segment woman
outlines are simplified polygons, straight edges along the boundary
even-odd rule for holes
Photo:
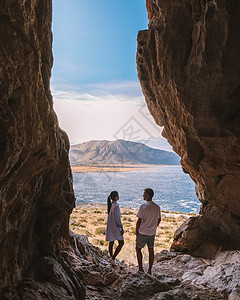
[[[123,236],[124,232],[123,227],[121,220],[121,216],[119,204],[117,202],[119,199],[119,195],[117,191],[112,191],[107,200],[108,208],[108,216],[106,234],[106,241],[109,241],[109,253],[111,257],[111,262],[114,266],[115,264],[115,259],[121,250],[124,244],[124,240]],[[114,253],[113,254],[113,249],[114,241],[118,239],[118,245]]]

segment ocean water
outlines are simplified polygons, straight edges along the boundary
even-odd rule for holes
[[[106,204],[107,198],[111,191],[116,190],[119,192],[119,202],[120,206],[135,208],[137,209],[144,202],[142,195],[145,188],[149,187],[153,189],[155,194],[153,200],[160,205],[162,210],[185,212],[192,212],[196,213],[199,212],[200,203],[197,199],[195,192],[195,187],[193,182],[187,174],[183,173],[181,166],[161,166],[147,170],[123,172],[119,172],[73,173],[73,180],[75,195],[77,202],[98,203]]]

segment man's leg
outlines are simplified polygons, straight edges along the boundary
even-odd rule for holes
[[[121,250],[124,244],[124,241],[123,240],[119,240],[118,243],[119,243],[115,251],[113,257],[112,255],[113,261],[115,259]]]
[[[142,261],[143,256],[142,255],[141,248],[136,247],[137,258],[139,270],[140,271],[144,272],[143,268]]]
[[[114,241],[110,241],[109,244],[109,252],[111,258],[113,255],[113,249]]]
[[[154,260],[154,248],[149,248],[148,246],[149,256],[149,265],[148,272],[146,273],[151,274],[151,272]]]

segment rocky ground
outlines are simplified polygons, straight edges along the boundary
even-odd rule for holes
[[[112,267],[109,261],[109,257],[97,247],[94,246],[88,242],[87,237],[72,234],[72,244],[75,249],[71,259],[71,263],[76,272],[83,281],[86,287],[86,300],[108,299],[131,300],[131,299],[154,300],[183,300],[187,299],[204,300],[240,300],[240,251],[227,251],[219,253],[215,260],[207,260],[199,258],[195,258],[186,254],[171,252],[164,250],[156,254],[156,260],[153,269],[153,274],[149,275],[142,272],[138,272],[137,267],[130,267],[120,262],[116,267]]]
[[[86,300],[109,299],[129,300],[133,299],[168,300],[183,300],[187,299],[206,300],[218,300],[222,299],[231,300],[240,300],[240,251],[229,251],[219,252],[213,260],[194,257],[187,254],[165,250],[158,246],[159,241],[157,240],[155,259],[152,275],[141,272],[139,272],[135,263],[128,263],[133,259],[130,244],[125,244],[125,260],[126,261],[118,260],[118,264],[115,268],[110,264],[106,249],[108,245],[94,242],[97,246],[90,243],[87,236],[72,233],[71,238],[72,252],[66,252],[66,257],[64,257],[79,276],[86,287]],[[71,221],[75,221],[75,225],[78,219],[78,213],[82,216],[87,215],[87,224],[82,218],[76,227],[71,225],[75,232],[85,230],[92,241],[100,239],[104,241],[104,234],[93,234],[97,228],[101,228],[104,221],[105,206],[98,206],[98,209],[93,205],[88,204],[83,207],[77,207],[72,214]],[[122,209],[123,216],[133,219],[135,211],[130,209]],[[168,213],[163,213],[165,218],[169,218],[168,214],[171,214],[171,218],[179,218],[178,214]],[[173,226],[173,222],[165,222],[162,226]],[[133,223],[127,220],[125,221],[135,227],[135,219]],[[133,238],[134,234],[130,229],[128,233]],[[164,235],[159,234],[159,239],[165,239]],[[147,264],[146,255],[144,268],[147,270]],[[165,240],[165,244],[169,247],[170,243]],[[163,229],[159,228],[159,233],[163,232]],[[85,223],[85,227],[78,226]],[[173,233],[175,228],[171,228]],[[126,256],[129,251],[129,257]]]
[[[119,273],[119,279],[107,288],[87,286],[87,299],[138,299],[161,300],[182,300],[186,299],[217,300],[223,299],[236,300],[240,300],[240,266],[239,264],[240,252],[231,253],[227,252],[219,254],[216,260],[206,262],[199,258],[194,258],[189,255],[173,253],[166,251],[156,254],[156,262],[154,266],[152,276],[142,272],[138,272],[136,268],[126,268],[123,266],[116,267],[114,271]]]

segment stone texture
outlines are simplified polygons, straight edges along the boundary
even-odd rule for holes
[[[100,292],[99,299],[121,299],[164,300],[182,300],[186,299],[207,300],[221,300],[231,299],[228,297],[239,297],[239,251],[226,251],[219,254],[215,260],[203,260],[187,254],[181,254],[177,252],[171,252],[164,250],[156,254],[156,261],[153,266],[152,276],[142,272],[137,272],[137,268],[131,268],[129,273],[122,276],[120,280],[116,281],[114,284]],[[96,291],[89,294],[91,295],[98,296]]]
[[[109,261],[109,257],[105,254],[97,247],[91,244],[86,236],[77,235],[71,232],[71,237],[69,247],[66,248],[64,253],[62,252],[68,262],[70,267],[75,271],[79,278],[81,278],[85,285],[100,286],[105,287],[110,285],[114,283],[121,276],[122,270],[125,275],[124,266],[120,265],[117,269],[113,269]]]
[[[174,240],[170,250],[191,253],[196,256],[200,256],[213,259],[216,253],[228,249],[238,249],[240,244],[240,234],[239,217],[229,212],[229,211],[220,209],[205,202],[202,206],[200,213],[198,216],[191,217],[178,228],[174,235]]]
[[[173,286],[172,291],[164,293],[160,293],[154,296],[153,299],[175,299],[172,295],[176,295],[176,299],[194,299],[206,299],[206,300],[213,299],[240,299],[240,266],[239,259],[240,251],[226,251],[218,253],[215,259],[200,259],[187,254],[174,253],[175,255],[170,258],[170,253],[163,251],[157,255],[163,258],[153,266],[153,275],[169,283],[172,282]],[[174,276],[179,281],[174,283]],[[171,276],[167,278],[166,273]],[[167,259],[163,259],[164,255]]]
[[[50,90],[50,79],[52,63],[52,35],[51,31],[52,5],[50,0],[36,1],[32,0],[26,1],[22,0],[14,1],[7,0],[0,3],[0,95],[1,99],[0,106],[0,228],[0,298],[15,299],[43,299],[48,294],[54,299],[71,299],[80,299],[85,295],[83,286],[73,270],[69,268],[60,253],[63,242],[69,240],[68,220],[75,201],[72,185],[72,175],[70,170],[68,157],[69,143],[67,135],[59,127],[57,118],[53,108],[53,102]]]
[[[172,0],[147,0],[147,6],[149,18],[149,30],[139,31],[138,38],[137,64],[139,80],[150,112],[158,125],[164,126],[163,135],[172,146],[175,152],[181,156],[181,162],[183,169],[195,182],[198,199],[204,204],[200,217],[195,220],[187,221],[186,227],[189,229],[184,238],[175,241],[178,247],[183,241],[188,244],[186,250],[190,252],[200,247],[204,241],[204,237],[208,236],[209,243],[216,242],[216,250],[219,246],[240,249],[239,233],[240,223],[240,204],[239,200],[240,190],[240,47],[239,37],[240,33],[240,3],[236,0],[225,1],[205,0]],[[199,228],[192,230],[193,223]],[[221,221],[218,215],[222,215]],[[183,244],[180,248],[186,248]]]
[[[228,251],[219,253],[214,261],[213,259],[203,272],[196,272],[196,268],[191,269],[183,274],[182,278],[184,282],[190,283],[190,284],[209,288],[214,289],[222,294],[227,295],[230,299],[235,295],[240,296],[240,251]]]
[[[155,277],[142,272],[143,273],[134,273],[126,277],[125,281],[122,283],[121,290],[121,299],[141,299],[145,296],[149,296],[160,292],[165,292],[172,289],[171,288],[168,284],[159,280]]]
[[[200,298],[196,295],[190,293],[186,293],[184,292],[180,289],[175,289],[175,290],[167,292],[168,293],[160,293],[156,295],[152,298],[149,299],[152,300],[190,300],[188,299],[195,300],[199,300]]]

